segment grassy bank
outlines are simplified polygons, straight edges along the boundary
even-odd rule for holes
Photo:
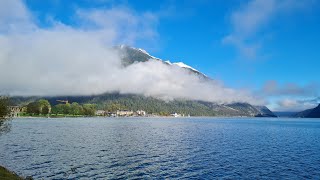
[[[19,117],[33,117],[46,118],[50,117],[51,118],[58,118],[71,117],[69,118],[76,117],[86,117],[83,115],[79,115],[63,114],[46,114],[48,115],[36,114],[38,115],[33,114],[21,113],[20,112]]]
[[[1,166],[0,167],[0,179],[3,180],[22,180],[25,178],[20,177],[14,173]]]

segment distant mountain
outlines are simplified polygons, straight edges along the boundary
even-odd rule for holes
[[[307,118],[320,118],[320,103],[316,108],[310,109],[300,112],[295,115],[294,116],[294,117]]]
[[[176,113],[194,116],[222,116],[231,117],[235,116],[254,117],[276,117],[267,107],[263,106],[253,106],[247,103],[242,103],[220,104],[208,102],[199,101],[181,100],[175,100],[167,102],[156,98],[149,97],[145,97],[141,95],[127,94],[110,93],[106,93],[106,94],[90,96],[71,96],[49,97],[13,97],[12,100],[16,106],[17,105],[24,106],[31,102],[35,101],[42,98],[47,99],[53,105],[58,104],[57,100],[67,100],[71,103],[73,102],[77,102],[81,104],[88,103],[93,103],[98,105],[98,109],[103,109],[107,106],[113,103],[120,104],[126,109],[137,110],[142,109],[149,113],[162,114],[167,114]]]
[[[259,112],[259,114],[255,116],[258,117],[279,117],[275,114],[269,109],[265,106],[255,106],[255,107]]]
[[[69,102],[88,103],[92,103],[97,104],[99,109],[103,109],[107,106],[113,103],[120,104],[126,109],[137,110],[142,109],[149,113],[165,114],[177,113],[194,116],[235,116],[258,117],[276,117],[266,106],[254,106],[247,103],[239,103],[221,104],[201,101],[181,100],[175,100],[167,102],[156,98],[133,94],[105,93],[105,94],[90,96],[77,96],[43,97],[14,97],[12,98],[16,105],[25,105],[33,101],[43,98],[48,99],[52,105],[56,105],[58,100],[68,100]],[[170,66],[175,66],[183,69],[190,73],[209,81],[213,80],[196,69],[182,62],[176,62],[165,61],[159,58],[157,58],[151,55],[145,50],[124,45],[119,46],[113,46],[114,50],[118,51],[122,61],[122,65],[126,67],[138,62],[146,62],[152,59]]]
[[[294,117],[303,118],[307,118],[308,114],[314,109],[308,109],[297,113],[292,116]]]
[[[222,105],[218,104],[212,104],[212,108],[215,113],[221,116],[237,116],[256,117],[276,117],[267,107],[263,106],[254,106],[247,103],[232,103],[230,104],[226,104]]]
[[[275,111],[273,112],[276,116],[281,117],[293,117],[298,113],[296,112],[279,112]]]
[[[206,80],[212,80],[208,76],[194,68],[182,62],[171,62],[168,60],[163,60],[159,58],[155,57],[151,55],[145,50],[140,48],[136,48],[124,45],[114,47],[119,53],[121,57],[123,66],[128,66],[136,62],[146,62],[151,59],[159,61],[170,66],[176,66],[184,69],[192,73],[201,77]],[[267,107],[263,106],[253,106],[249,104],[245,103],[240,103],[224,104],[224,105],[213,103],[207,103],[203,102],[200,104],[204,104],[208,107],[210,107],[211,111],[215,114],[221,116],[246,116],[269,117],[276,117]]]
[[[146,62],[150,60],[151,59],[159,61],[167,65],[172,66],[176,66],[180,67],[200,76],[206,79],[210,79],[209,77],[192,67],[182,62],[173,62],[173,63],[168,60],[163,60],[159,58],[155,57],[151,55],[145,50],[140,48],[136,48],[125,45],[122,45],[118,46],[114,46],[113,48],[117,51],[118,51],[121,57],[123,66],[128,66],[136,62]]]
[[[306,117],[309,118],[320,118],[320,104],[310,112]]]

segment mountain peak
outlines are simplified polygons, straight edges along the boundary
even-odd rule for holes
[[[138,49],[138,50],[148,55],[150,55],[146,50],[139,48]]]
[[[183,68],[187,68],[200,73],[199,71],[194,68],[190,66],[185,64],[186,63],[180,62],[176,62],[178,63],[171,63],[173,64]]]
[[[114,47],[119,50],[122,57],[123,63],[123,65],[127,66],[135,62],[145,62],[150,60],[151,59],[159,60],[160,61],[166,64],[171,65],[177,66],[181,68],[186,69],[198,75],[200,75],[203,77],[208,78],[208,76],[207,76],[196,69],[180,61],[181,62],[173,62],[173,63],[167,60],[167,61],[161,59],[153,56],[151,55],[145,50],[141,48],[137,48],[126,45],[120,45]]]

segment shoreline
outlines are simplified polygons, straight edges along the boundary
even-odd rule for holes
[[[197,118],[226,118],[224,119],[233,118],[272,118],[280,118],[278,117],[261,117],[243,116],[189,116],[191,117],[183,116],[179,117],[169,116],[120,116],[116,117],[104,116],[74,116],[76,117],[70,116],[55,116],[51,117],[46,116],[40,117],[42,116],[17,116],[19,117],[14,117],[14,119],[23,119],[40,118],[57,119],[68,118],[72,119],[81,118],[111,118],[109,119],[118,118],[151,118],[149,119],[155,118],[159,118],[174,119],[178,119]]]
[[[199,116],[183,117],[179,117],[161,116],[131,116],[113,117],[103,116],[81,117],[42,117],[34,116],[36,117],[28,116],[21,116],[17,117],[10,118],[12,119],[74,119],[91,118],[110,119],[133,119],[137,118],[150,119],[160,118],[167,119],[197,119],[201,118],[208,119],[208,118],[215,119],[227,119],[240,118],[238,119],[247,118],[253,119],[258,118],[262,118],[260,117],[245,117],[229,116]],[[273,117],[263,117],[266,118],[275,118]]]
[[[9,180],[31,180],[34,178],[28,177],[25,178],[21,177],[14,172],[9,170],[6,168],[0,165],[0,179]]]

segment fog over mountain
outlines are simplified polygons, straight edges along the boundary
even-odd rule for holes
[[[109,92],[118,92],[124,94],[141,94],[147,96],[157,97],[165,100],[180,99],[200,100],[219,103],[246,102],[253,104],[264,104],[262,99],[254,97],[249,91],[227,88],[218,80],[205,80],[199,76],[191,73],[184,68],[177,66],[171,66],[158,60],[151,59],[145,62],[137,62],[127,66],[123,65],[121,57],[124,55],[112,48],[114,44],[121,42],[134,42],[138,39],[152,38],[154,34],[153,24],[155,20],[152,14],[139,15],[126,9],[116,8],[86,12],[79,10],[75,15],[85,23],[78,26],[76,28],[51,19],[50,27],[41,27],[36,24],[36,17],[32,17],[22,1],[14,0],[5,0],[0,2],[0,90],[1,94],[30,96],[32,95],[45,96],[68,95],[84,95],[99,94]],[[18,14],[15,9],[19,9]]]

